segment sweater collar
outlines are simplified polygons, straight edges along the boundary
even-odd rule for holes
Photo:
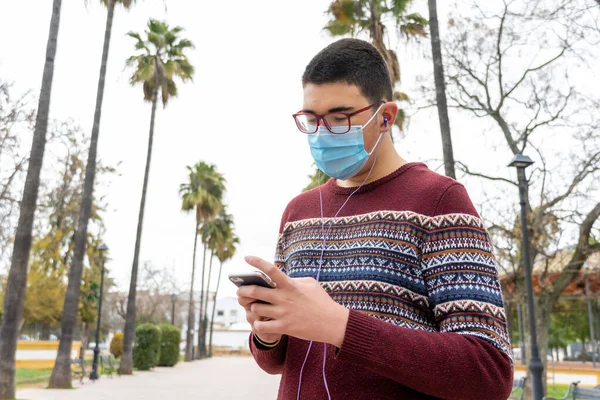
[[[384,184],[400,176],[413,167],[420,166],[427,168],[425,164],[420,162],[414,162],[410,163],[406,163],[393,172],[377,180],[364,185],[356,193],[365,193],[371,191]],[[343,195],[350,195],[358,187],[342,187],[337,184],[337,179],[332,178],[323,186],[328,190],[336,194]]]

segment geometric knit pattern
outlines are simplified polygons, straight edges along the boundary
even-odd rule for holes
[[[278,240],[275,264],[291,277],[317,277],[321,253],[325,246],[319,282],[337,303],[398,326],[432,332],[448,332],[479,337],[489,342],[512,359],[500,284],[489,236],[480,218],[465,214],[450,214],[431,217],[407,211],[379,211],[366,214],[324,219],[326,242],[324,247],[322,221],[319,217],[286,223]]]

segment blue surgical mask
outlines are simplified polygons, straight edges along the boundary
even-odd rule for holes
[[[316,133],[308,136],[308,141],[313,158],[318,168],[327,175],[336,179],[345,180],[355,176],[364,166],[373,152],[377,147],[384,133],[381,134],[371,152],[367,152],[364,145],[363,129],[372,121],[379,111],[379,109],[364,126],[354,124],[346,134],[331,134],[324,125],[320,125]]]

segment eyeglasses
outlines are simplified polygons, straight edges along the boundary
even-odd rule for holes
[[[313,134],[317,132],[319,126],[322,122],[329,132],[333,134],[344,134],[350,131],[351,127],[351,117],[373,108],[378,103],[375,103],[351,113],[337,112],[328,113],[324,115],[320,115],[312,112],[303,112],[301,111],[293,115],[293,117],[299,130],[303,133],[308,134]]]

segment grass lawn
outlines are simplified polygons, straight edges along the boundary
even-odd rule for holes
[[[547,389],[547,396],[551,397],[560,398],[564,397],[568,389],[568,385],[555,385],[555,388],[552,384],[548,384]]]
[[[28,369],[22,368],[16,370],[16,377],[17,385],[22,384],[28,384],[42,382],[49,380],[52,370],[50,369]]]
[[[552,384],[548,384],[547,389],[547,394],[546,396],[555,398],[559,399],[563,398],[567,391],[569,385],[560,385],[558,384],[554,386]],[[521,390],[518,391],[510,397],[512,398],[516,398],[518,399],[521,393]]]
[[[52,369],[36,369],[18,368],[16,371],[16,381],[18,386],[42,383],[48,382],[52,373]],[[88,373],[91,372],[92,368],[93,360],[91,359],[85,359],[86,369]],[[118,365],[119,359],[112,361],[116,371]],[[101,375],[108,375],[108,372],[103,370],[99,367],[99,371]],[[78,367],[71,365],[72,369],[76,368]]]

